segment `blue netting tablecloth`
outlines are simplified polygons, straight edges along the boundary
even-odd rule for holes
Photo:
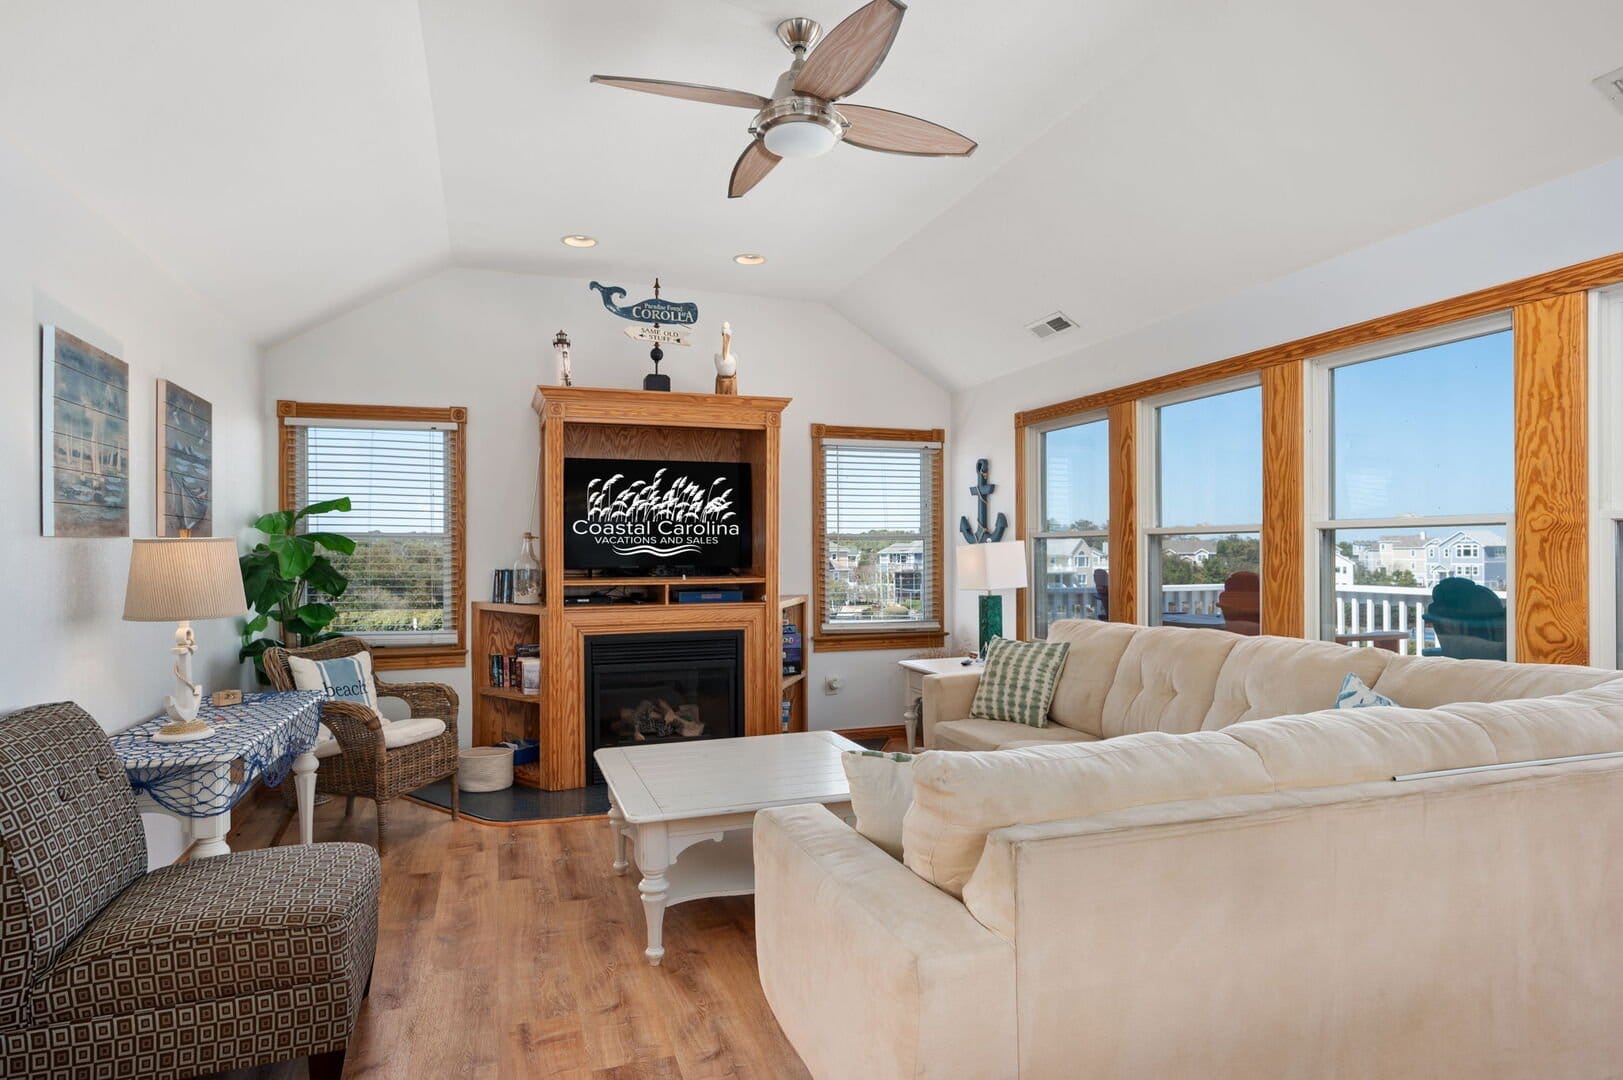
[[[322,694],[311,691],[247,693],[240,705],[224,707],[202,706],[197,717],[215,728],[213,736],[192,742],[162,743],[150,738],[169,719],[162,715],[114,735],[110,741],[137,793],[146,795],[169,812],[189,818],[209,818],[230,811],[256,779],[275,786],[285,779],[295,758],[313,747],[317,735]]]

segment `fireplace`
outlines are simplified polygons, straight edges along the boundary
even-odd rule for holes
[[[724,631],[599,635],[586,636],[584,648],[586,768],[589,783],[603,782],[592,755],[599,748],[735,737],[743,735],[742,682],[743,631]]]

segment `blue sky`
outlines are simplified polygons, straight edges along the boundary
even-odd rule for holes
[[[1363,518],[1467,514],[1502,515],[1512,508],[1512,341],[1508,331],[1335,369],[1333,376],[1335,480],[1334,511],[1339,518]],[[1159,426],[1162,467],[1162,525],[1253,524],[1261,521],[1261,393],[1255,387],[1162,407]],[[1065,523],[1082,517],[1102,524],[1108,518],[1108,426],[1102,421],[1051,432],[1045,438],[1049,517]]]

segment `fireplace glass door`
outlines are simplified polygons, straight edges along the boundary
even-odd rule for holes
[[[592,752],[600,748],[735,737],[742,734],[742,631],[655,634],[591,635],[585,641],[585,679],[588,777],[592,783],[602,782]]]

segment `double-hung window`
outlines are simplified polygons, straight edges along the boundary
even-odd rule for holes
[[[281,473],[284,506],[294,508],[348,497],[352,510],[305,517],[300,528],[346,535],[356,542],[354,554],[327,553],[337,570],[348,579],[348,588],[338,597],[312,596],[339,611],[328,631],[359,637],[374,647],[379,666],[398,668],[458,666],[464,663],[464,440],[467,410],[350,406],[281,402],[282,438]]]
[[[1037,487],[1037,515],[1031,532],[1032,634],[1044,638],[1051,623],[1060,619],[1109,619],[1109,571],[1110,449],[1107,418],[1100,416],[1079,421],[1072,417],[1036,433]]]
[[[939,646],[944,640],[942,602],[942,509],[941,464],[943,433],[939,430],[881,429],[813,425],[813,577],[814,646],[826,650]]]
[[[1385,648],[1408,654],[1507,659],[1511,637],[1511,518],[1514,507],[1514,354],[1509,315],[1495,315],[1324,358],[1313,366],[1314,475],[1310,475],[1309,504],[1320,543],[1320,637],[1353,645]]]
[[[1260,543],[1262,512],[1262,400],[1260,386],[1252,380],[1215,391],[1212,387],[1152,403],[1154,466],[1149,472],[1154,491],[1152,525],[1146,529],[1152,622],[1159,625],[1218,628],[1249,635],[1260,633]]]

